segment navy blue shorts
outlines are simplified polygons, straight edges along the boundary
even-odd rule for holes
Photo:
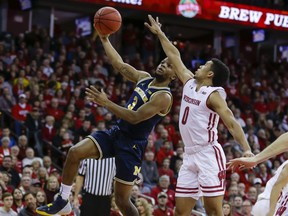
[[[145,151],[147,144],[147,139],[136,140],[129,137],[129,135],[123,133],[117,126],[111,129],[106,131],[97,131],[88,136],[96,145],[100,153],[100,158],[106,158],[115,157],[116,171],[116,175],[114,179],[125,184],[133,185],[138,178],[138,173],[140,172],[143,155]]]

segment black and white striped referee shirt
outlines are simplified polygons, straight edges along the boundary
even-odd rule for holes
[[[90,194],[98,196],[104,196],[111,195],[112,191],[112,187],[113,179],[115,175],[116,171],[115,158],[108,158],[99,160],[91,159],[85,159],[81,162],[80,167],[78,171],[78,174],[84,177],[84,181],[83,186],[84,191]]]

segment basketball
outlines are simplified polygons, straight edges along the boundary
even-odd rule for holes
[[[111,7],[102,7],[104,8],[100,8],[96,13],[94,17],[94,27],[100,34],[105,35],[111,34],[115,32],[120,28],[122,21],[122,19],[120,13],[115,8]]]

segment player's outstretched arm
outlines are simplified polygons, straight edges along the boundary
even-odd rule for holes
[[[270,196],[270,202],[269,213],[265,216],[273,216],[275,212],[276,210],[277,212],[276,205],[278,200],[280,196],[281,192],[284,187],[284,186],[288,184],[288,165],[285,165],[282,170],[280,174],[273,187],[272,186],[272,191],[273,191]]]
[[[171,95],[165,92],[158,93],[153,96],[150,100],[135,111],[134,110],[130,110],[124,107],[120,106],[109,100],[103,90],[100,91],[91,85],[90,88],[86,88],[85,92],[89,101],[96,103],[99,105],[104,106],[118,117],[132,124],[137,124],[154,116],[160,113],[167,113],[171,104],[172,100]]]
[[[226,101],[221,97],[220,93],[216,91],[211,94],[208,99],[207,103],[208,107],[215,111],[220,117],[223,121],[225,125],[233,137],[241,146],[244,151],[244,156],[253,156],[252,152],[251,154],[251,149],[247,141],[243,130],[237,121],[236,121],[232,112],[228,107]]]
[[[193,73],[189,70],[186,67],[182,62],[179,50],[169,41],[165,34],[161,29],[161,24],[158,19],[158,17],[157,16],[156,20],[150,15],[148,15],[149,21],[150,21],[150,25],[146,22],[144,23],[147,28],[153,33],[158,36],[159,39],[163,49],[167,57],[168,57],[172,64],[175,70],[178,77],[184,85],[189,79],[193,78]]]
[[[143,71],[137,70],[133,67],[130,65],[126,63],[124,63],[122,58],[112,45],[109,40],[109,39],[108,35],[99,35],[101,41],[103,45],[105,51],[111,63],[115,70],[119,71],[126,79],[135,83],[144,78],[150,76],[149,73]]]
[[[233,169],[239,166],[241,168],[251,168],[260,163],[270,158],[278,155],[286,151],[288,151],[288,131],[280,136],[272,143],[261,152],[259,153],[254,157],[250,159],[240,158],[233,159],[227,164],[229,164],[228,169]]]

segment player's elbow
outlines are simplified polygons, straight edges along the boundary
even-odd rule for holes
[[[114,68],[119,70],[123,65],[124,63],[122,59],[120,58],[113,58],[110,62]]]

